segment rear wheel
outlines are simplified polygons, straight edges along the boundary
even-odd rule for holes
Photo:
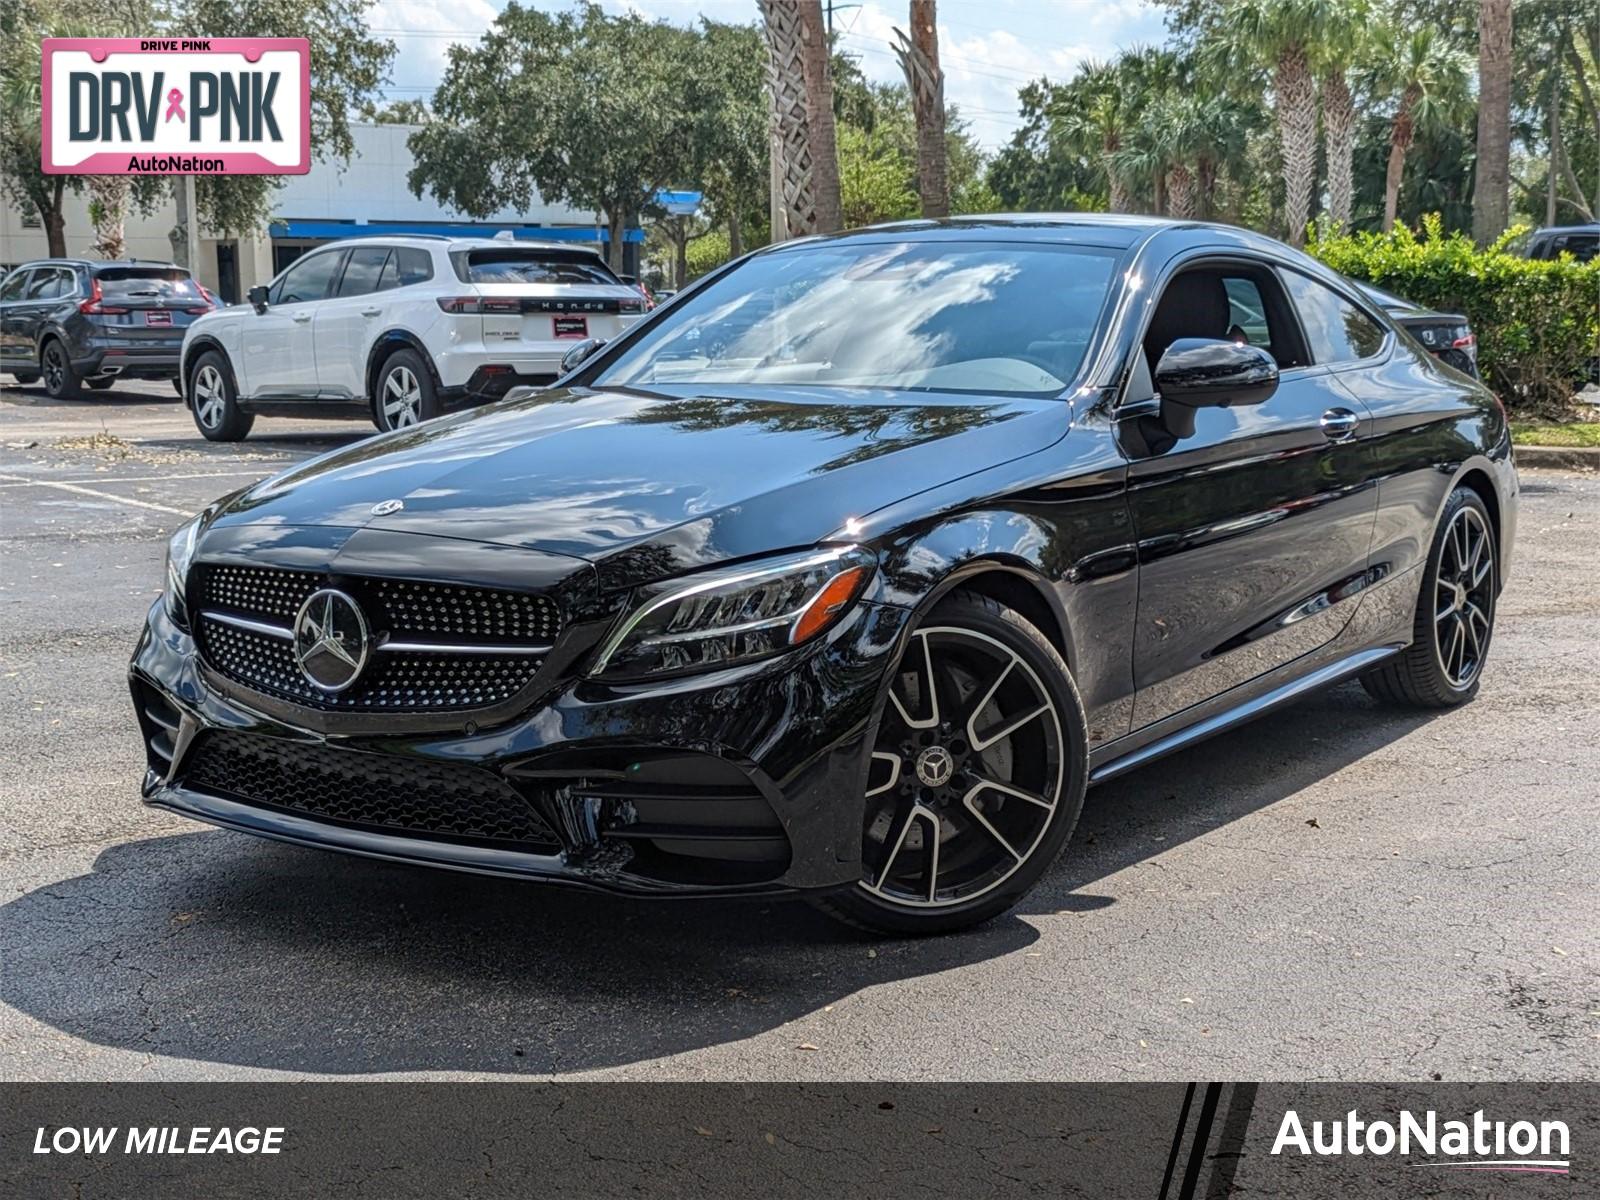
[[[107,378],[89,379],[84,381],[89,388],[96,390],[105,390],[111,388],[116,381],[114,377],[105,377]]]
[[[383,364],[379,372],[374,400],[374,422],[380,430],[389,431],[411,427],[440,415],[437,397],[430,370],[418,353],[409,349],[395,352]]]
[[[875,736],[865,796],[863,878],[853,889],[818,899],[818,906],[844,921],[884,934],[925,934],[968,928],[1008,910],[1034,885],[1070,836],[1081,810],[1088,771],[1083,709],[1065,664],[1046,638],[1020,615],[983,596],[960,592],[940,604],[912,636],[896,673]]]
[[[1449,496],[1434,537],[1415,616],[1412,645],[1361,679],[1369,694],[1386,702],[1421,708],[1451,707],[1468,701],[1477,693],[1493,630],[1498,582],[1497,557],[1493,526],[1482,498],[1472,488],[1460,487]]]
[[[52,398],[61,399],[76,398],[80,393],[80,378],[73,368],[64,346],[60,341],[52,338],[43,348],[41,354],[41,369],[46,391]]]
[[[254,415],[243,412],[238,406],[237,393],[231,372],[222,355],[213,350],[201,355],[191,370],[189,392],[192,399],[191,407],[197,428],[207,440],[226,442],[240,441],[247,436],[254,422]]]

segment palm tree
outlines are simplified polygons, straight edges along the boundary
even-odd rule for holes
[[[1292,244],[1302,245],[1311,210],[1311,200],[1315,171],[1317,117],[1313,57],[1323,43],[1325,30],[1341,6],[1341,0],[1229,0],[1216,26],[1217,41],[1208,49],[1225,62],[1263,64],[1272,70],[1273,110],[1277,125],[1285,192],[1285,235]]]
[[[896,49],[912,98],[917,130],[917,175],[922,215],[931,218],[946,218],[950,212],[943,74],[939,64],[936,0],[910,0],[910,36],[895,29],[898,44]]]
[[[769,53],[768,83],[772,107],[772,232],[774,240],[841,229],[842,215],[829,52],[820,4],[791,4],[781,0],[760,0]]]
[[[1477,157],[1473,197],[1473,239],[1485,245],[1505,230],[1509,221],[1509,166],[1513,17],[1513,0],[1479,0],[1479,16]]]
[[[1396,97],[1396,110],[1391,123],[1390,146],[1385,182],[1384,232],[1391,230],[1395,222],[1406,157],[1414,141],[1417,126],[1450,116],[1462,106],[1466,98],[1467,68],[1465,57],[1431,26],[1422,26],[1409,31],[1387,24],[1375,31],[1370,75],[1373,93]]]
[[[1353,164],[1355,140],[1355,115],[1348,75],[1352,65],[1361,55],[1371,15],[1369,0],[1344,0],[1331,10],[1323,34],[1315,50],[1321,85],[1321,101],[1327,163],[1329,216],[1335,233],[1346,233],[1350,224],[1353,195]]]

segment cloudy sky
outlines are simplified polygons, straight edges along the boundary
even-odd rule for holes
[[[1100,57],[1135,43],[1158,43],[1164,35],[1163,10],[1149,0],[940,0],[940,54],[947,77],[947,98],[958,105],[980,142],[992,150],[1004,144],[1017,125],[1015,94],[1020,85],[1041,75],[1066,79],[1083,58]],[[506,0],[377,0],[369,16],[374,33],[392,39],[398,47],[391,98],[429,97],[442,71],[447,47],[454,41],[471,41],[491,24]],[[869,0],[854,6],[836,3],[834,20],[844,51],[856,55],[865,74],[874,79],[899,80],[899,68],[891,50],[892,27],[904,26],[908,5],[902,0]],[[611,11],[633,10],[649,18],[690,25],[702,15],[721,21],[750,22],[757,16],[756,0],[602,0]],[[537,8],[567,8],[563,0],[532,0]]]

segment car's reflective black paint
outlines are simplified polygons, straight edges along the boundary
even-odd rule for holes
[[[1463,482],[1481,492],[1496,526],[1502,577],[1515,532],[1517,486],[1504,414],[1490,393],[1422,354],[1349,285],[1275,242],[1233,229],[1101,217],[923,223],[844,235],[884,240],[1081,242],[1120,250],[1119,290],[1072,387],[1052,399],[819,387],[605,389],[590,384],[649,327],[692,301],[693,288],[586,362],[558,388],[356,444],[224,499],[198,538],[196,562],[552,592],[568,621],[531,684],[505,704],[461,714],[329,713],[260,694],[213,670],[158,601],[134,657],[130,677],[150,757],[146,801],[225,826],[382,857],[649,893],[809,891],[850,886],[860,878],[867,743],[892,670],[918,618],[957,587],[979,591],[1020,612],[1058,646],[1083,699],[1093,780],[1104,778],[1303,693],[1364,671],[1410,642],[1424,560],[1445,498]],[[848,542],[871,550],[878,567],[864,595],[824,637],[786,655],[708,673],[621,686],[586,675],[598,645],[644,583],[784,551]],[[403,762],[492,771],[539,813],[558,841],[539,850],[309,818],[185,784],[194,747],[219,731],[244,731]],[[1312,274],[1387,330],[1380,352],[1358,363],[1279,366],[1230,346],[1212,358],[1261,366],[1253,402],[1174,403],[1159,395],[1140,345],[1168,279],[1210,260]],[[376,517],[373,507],[398,498],[400,510]]]

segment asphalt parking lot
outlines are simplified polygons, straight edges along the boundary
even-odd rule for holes
[[[436,1074],[683,1079],[1594,1079],[1600,1064],[1600,678],[1593,649],[1600,608],[1600,477],[1527,471],[1518,551],[1480,700],[1432,718],[1382,709],[1350,684],[1093,791],[1072,846],[1018,912],[970,935],[913,942],[869,942],[798,904],[625,901],[357,860],[204,828],[138,803],[143,757],[125,689],[125,666],[145,609],[159,589],[166,534],[208,499],[371,429],[265,420],[236,448],[203,443],[166,385],[128,385],[61,404],[5,378],[0,407],[0,750],[8,767],[0,797],[0,1060],[9,1079],[175,1079]]]

